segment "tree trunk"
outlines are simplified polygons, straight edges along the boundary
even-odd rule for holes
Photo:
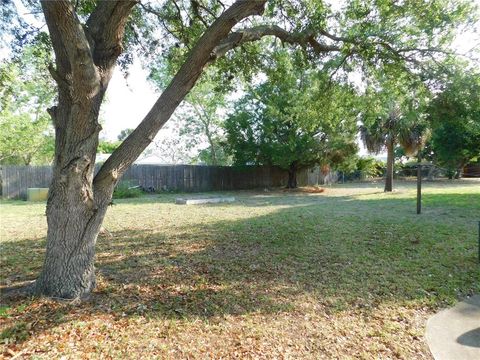
[[[207,137],[210,147],[210,151],[211,155],[212,165],[216,166],[217,164],[217,159],[214,141],[208,128],[206,126],[206,133]]]
[[[455,177],[453,178],[457,179],[460,179],[463,175],[463,170],[464,166],[462,162],[462,165],[459,167],[457,169],[455,173]]]
[[[292,189],[297,188],[297,168],[295,164],[293,163],[292,163],[289,168],[288,173],[288,179],[287,188]]]
[[[393,143],[392,141],[388,141],[387,146],[387,163],[386,176],[384,192],[392,192],[393,188],[393,179],[394,157],[394,148]]]
[[[48,228],[46,253],[42,271],[37,280],[34,289],[36,293],[63,299],[84,298],[95,286],[94,256],[96,240],[114,189],[114,182],[99,189],[93,189],[93,179],[95,164],[95,158],[100,128],[98,124],[98,110],[103,98],[104,91],[100,91],[95,98],[72,101],[71,97],[61,90],[58,106],[49,110],[55,125],[56,135],[55,160],[46,211]],[[70,122],[86,125],[82,127],[68,128],[63,125]]]

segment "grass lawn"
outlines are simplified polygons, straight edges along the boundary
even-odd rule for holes
[[[3,299],[0,311],[0,354],[28,358],[159,358],[163,359],[254,358],[305,359],[392,358],[415,359],[431,358],[424,339],[425,321],[436,311],[480,290],[480,267],[477,260],[478,222],[480,218],[480,181],[426,183],[424,187],[423,215],[415,215],[415,183],[396,183],[397,191],[391,194],[383,194],[383,184],[352,184],[329,187],[321,194],[239,191],[230,194],[238,198],[236,203],[187,206],[173,204],[176,195],[158,195],[126,200],[116,200],[108,212],[105,227],[111,233],[99,236],[97,247],[98,286],[91,299],[80,304],[56,302],[45,299]],[[1,204],[1,288],[10,287],[35,278],[42,264],[46,232],[45,205],[3,200]]]

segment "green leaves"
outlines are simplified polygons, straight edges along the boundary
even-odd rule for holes
[[[50,163],[53,158],[54,143],[53,130],[50,124],[50,118],[46,111],[47,107],[51,105],[55,96],[54,87],[51,80],[44,72],[49,55],[47,49],[40,43],[35,46],[26,47],[21,55],[14,60],[0,65],[0,162],[4,164],[13,164]]]
[[[247,94],[235,105],[235,110],[226,121],[227,143],[227,151],[233,156],[235,164],[261,164],[276,165],[288,169],[293,163],[298,168],[307,167],[322,163],[338,163],[345,157],[357,151],[353,141],[355,134],[355,108],[351,106],[355,96],[351,88],[331,82],[322,74],[307,68],[295,67],[288,52],[277,52],[269,61],[271,66],[266,69],[267,80],[259,85],[249,88]]]
[[[436,158],[440,164],[451,170],[456,170],[462,167],[470,161],[478,161],[480,157],[480,75],[476,73],[464,73],[456,68],[446,83],[442,92],[438,93],[428,108],[428,118],[432,127],[432,147]]]
[[[376,83],[367,88],[363,98],[363,103],[361,119],[363,125],[359,127],[361,138],[368,150],[373,153],[378,153],[385,149],[388,142],[401,145],[407,155],[413,155],[424,146],[429,134],[428,125],[425,119],[425,110],[429,97],[428,89],[414,78],[405,77],[402,73],[396,78],[391,75],[380,77]]]

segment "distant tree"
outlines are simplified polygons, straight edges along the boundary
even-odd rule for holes
[[[442,90],[435,96],[428,109],[428,118],[432,127],[431,147],[436,161],[448,170],[449,177],[460,177],[464,166],[468,163],[480,160],[480,73],[462,73],[458,71],[450,77]]]
[[[7,164],[49,164],[53,162],[54,145],[53,129],[50,118],[45,109],[54,102],[55,92],[53,81],[44,73],[50,53],[40,41],[37,45],[24,48],[17,58],[0,65],[0,163]]]
[[[381,176],[384,171],[384,164],[383,162],[372,157],[363,157],[358,155],[349,157],[336,166],[335,165],[335,170],[342,172],[345,175],[353,179],[359,178],[360,179],[372,178],[376,177]]]
[[[100,140],[99,143],[97,150],[98,153],[108,154],[112,154],[118,147],[121,143],[120,141],[114,141]]]
[[[221,91],[207,72],[202,79],[186,98],[186,107],[189,113],[185,119],[185,126],[180,133],[181,136],[187,137],[190,143],[198,145],[205,141],[208,145],[208,149],[203,149],[201,155],[203,162],[209,165],[219,165],[225,157],[221,158],[221,151],[220,140],[222,135],[222,131],[221,127],[223,118],[220,112],[225,108],[225,93]],[[207,155],[205,150],[210,154]]]
[[[225,125],[227,136],[226,144],[227,152],[233,156],[234,163],[241,165],[253,164],[278,166],[288,171],[288,189],[297,187],[297,171],[319,164],[334,164],[355,153],[356,149],[354,142],[356,113],[353,105],[354,93],[350,87],[328,82],[320,73],[294,68],[288,57],[284,53],[273,60],[271,70],[267,72],[268,79],[263,83],[250,89],[247,94],[236,104],[234,112],[227,118]]]
[[[183,117],[175,115],[175,118],[161,130],[150,146],[145,150],[140,159],[145,159],[155,157],[158,162],[166,164],[188,164],[195,162],[193,153],[196,142],[193,145],[180,135],[185,126],[185,120]]]
[[[232,157],[227,154],[225,150],[225,140],[217,137],[213,139],[213,145],[215,148],[215,159],[216,160],[212,159],[212,155],[211,146],[200,150],[197,155],[194,159],[193,163],[200,163],[208,165],[228,166],[233,164]]]
[[[188,147],[180,136],[169,136],[161,141],[154,141],[153,145],[151,149],[147,150],[146,156],[154,154],[159,156],[164,163],[173,164],[187,164],[191,163],[192,158],[191,158]]]
[[[361,116],[362,125],[359,127],[361,139],[369,152],[378,154],[386,149],[387,155],[386,177],[384,191],[390,193],[393,189],[393,176],[395,156],[395,146],[401,146],[406,155],[414,155],[423,148],[429,135],[428,125],[424,118],[424,109],[427,99],[427,90],[419,84],[412,84],[404,79],[383,79],[376,89],[367,89],[364,100],[365,104]]]

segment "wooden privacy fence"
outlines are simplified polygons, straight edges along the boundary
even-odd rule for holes
[[[49,166],[5,166],[1,165],[0,180],[2,194],[2,198],[7,199],[13,199],[17,198],[26,199],[27,188],[42,188],[49,187],[52,176],[52,168]]]
[[[174,166],[138,165],[133,165],[123,176],[121,181],[137,184],[145,188],[153,188],[158,191],[163,190],[185,191],[187,192],[221,190],[250,189],[264,187],[275,187],[285,185],[287,176],[286,172],[280,168],[263,166],[232,167],[222,166],[176,165]]]
[[[181,191],[190,192],[203,191],[248,189],[286,186],[288,175],[285,171],[277,167],[261,166],[230,167],[224,166],[179,165],[132,165],[122,177],[121,182],[126,182],[146,188],[152,188],[158,191]],[[52,168],[48,166],[1,166],[0,181],[3,199],[26,199],[27,188],[49,187],[52,176]],[[318,168],[315,168],[298,172],[297,179],[299,185],[311,185],[328,181],[335,178],[334,172],[323,176]]]
[[[275,187],[284,185],[286,181],[286,172],[276,167],[257,166],[239,167],[207,166],[181,165],[133,165],[127,170],[121,181],[126,182],[148,188],[153,188],[158,191],[162,190],[175,191],[201,191],[247,189],[263,187]],[[1,166],[1,179],[2,197],[8,199],[17,198],[26,199],[27,188],[42,187],[49,187],[52,176],[52,168],[48,166]]]

